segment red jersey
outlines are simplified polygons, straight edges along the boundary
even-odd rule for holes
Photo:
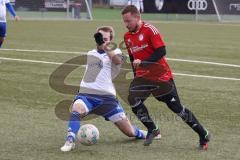
[[[146,23],[143,22],[142,25],[139,30],[135,33],[129,32],[125,33],[124,37],[124,41],[128,49],[128,54],[132,56],[134,60],[139,59],[142,61],[146,60],[148,58],[153,54],[155,49],[165,46],[163,39],[159,32],[153,25]],[[147,66],[148,67],[138,67],[135,72],[137,77],[142,77],[150,80],[157,81],[167,81],[172,78],[173,78],[171,69],[167,63],[165,56],[164,56],[156,62]]]

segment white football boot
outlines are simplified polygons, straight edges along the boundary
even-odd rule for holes
[[[60,151],[67,152],[73,150],[75,147],[74,138],[75,140],[76,136],[73,132],[68,132],[68,133],[65,144],[60,148],[62,150]]]
[[[75,147],[75,143],[72,141],[66,141],[64,145],[60,148],[62,150],[60,151],[67,152],[68,152],[74,149]]]

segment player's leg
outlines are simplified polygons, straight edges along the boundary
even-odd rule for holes
[[[6,23],[0,22],[0,48],[1,48],[5,38],[6,34]]]
[[[142,132],[140,132],[140,131],[137,127],[133,127],[130,122],[125,113],[123,108],[120,103],[119,103],[117,99],[113,98],[111,98],[109,99],[104,101],[103,106],[105,108],[109,108],[108,110],[104,110],[106,111],[102,114],[105,119],[105,120],[113,122],[126,136],[131,137],[144,138],[144,136]]]
[[[175,113],[182,118],[182,120],[198,134],[200,138],[200,145],[204,147],[208,147],[206,146],[205,146],[209,140],[209,137],[208,132],[200,123],[192,112],[187,108],[181,104],[177,91],[176,87],[173,80],[171,80],[172,85],[173,83],[174,89],[170,93],[164,96],[160,96],[158,97],[155,93],[154,96],[160,101],[164,101],[162,102],[166,103],[170,110],[171,110]]]
[[[80,121],[81,117],[82,117],[86,115],[88,111],[88,109],[85,103],[82,99],[79,99],[77,100],[73,103],[71,111],[71,115],[68,125],[68,134],[69,134],[71,138],[74,138],[71,140],[75,141],[75,136],[77,133],[80,127]],[[71,136],[72,135],[74,136]]]
[[[123,133],[127,136],[130,137],[135,137],[137,139],[145,139],[147,135],[147,131],[143,130],[141,130],[136,126],[131,124],[131,123],[128,118],[127,118],[120,120],[114,123],[121,131]],[[161,137],[160,133],[155,139],[160,139]]]
[[[68,124],[68,131],[65,144],[61,148],[62,151],[69,151],[75,148],[75,144],[76,136],[80,127],[80,121],[81,117],[86,116],[89,110],[87,106],[86,102],[83,102],[85,101],[81,99],[76,99],[72,105],[71,110],[71,115]]]
[[[129,92],[128,101],[130,105],[133,112],[137,117],[144,125],[148,130],[150,132],[157,128],[155,124],[149,114],[148,110],[144,104],[144,101],[148,98],[151,93],[147,85],[143,84],[145,83],[144,80],[143,80],[139,78],[135,78],[131,83],[129,88]]]
[[[4,41],[4,37],[0,37],[0,48],[1,48]]]
[[[155,124],[149,114],[148,110],[144,104],[145,99],[147,99],[151,93],[154,86],[149,82],[140,78],[136,79],[134,79],[130,86],[129,91],[129,95],[128,100],[133,112],[144,125],[148,130],[148,132],[145,142],[144,140],[144,145],[146,145],[146,146],[152,143],[152,141],[156,136],[160,135],[160,131],[158,127]]]
[[[138,139],[144,139],[146,136],[145,132],[144,132],[137,127],[132,125],[127,117],[125,116],[126,117],[122,119],[115,122],[114,123],[119,129],[119,130],[127,136],[130,137],[136,137]]]
[[[130,137],[136,137],[138,139],[144,139],[146,136],[146,131],[141,130],[137,127],[131,124],[131,123],[125,113],[123,109],[123,108],[119,102],[116,102],[111,104],[113,106],[115,106],[114,109],[113,109],[106,114],[104,115],[105,119],[110,121],[114,123],[119,129],[119,130],[127,136]]]

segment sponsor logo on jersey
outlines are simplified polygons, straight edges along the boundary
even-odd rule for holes
[[[138,38],[139,38],[139,41],[142,41],[144,37],[143,34],[140,34]]]
[[[135,53],[144,49],[148,47],[148,44],[142,44],[144,45],[131,47],[131,51],[134,53]]]

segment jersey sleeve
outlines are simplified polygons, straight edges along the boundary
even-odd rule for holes
[[[154,49],[158,49],[157,48],[165,46],[165,44],[162,37],[160,33],[155,27],[151,25],[151,26],[148,27],[149,31],[150,41]]]
[[[8,10],[14,18],[16,15],[15,11],[13,7],[9,1],[8,3],[7,1],[6,6]]]

